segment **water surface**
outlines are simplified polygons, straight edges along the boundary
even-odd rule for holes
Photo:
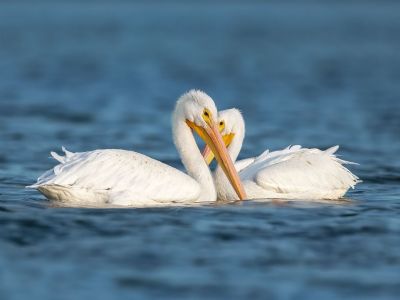
[[[0,4],[0,299],[101,299],[137,297],[141,299],[268,298],[290,299],[317,298],[397,299],[400,292],[400,170],[400,84],[400,31],[399,4],[389,1],[371,2],[346,1],[335,3],[227,5],[176,3],[172,5],[120,4]],[[238,106],[243,112],[247,127],[247,135],[241,157],[259,154],[267,148],[274,150],[293,144],[323,148],[339,144],[341,157],[361,164],[351,168],[364,182],[348,193],[345,200],[330,203],[250,201],[240,204],[134,209],[94,209],[62,208],[52,205],[38,193],[24,188],[54,164],[48,153],[64,145],[74,152],[106,147],[132,149],[182,169],[170,135],[170,115],[177,97],[189,88],[201,88],[212,96],[220,109]]]

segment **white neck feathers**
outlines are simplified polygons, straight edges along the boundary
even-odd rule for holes
[[[188,127],[179,107],[177,107],[173,116],[172,125],[174,142],[178,152],[179,152],[182,162],[190,176],[196,180],[201,185],[201,193],[198,201],[215,201],[217,197],[215,188],[211,172],[202,155],[197,145],[191,129]]]

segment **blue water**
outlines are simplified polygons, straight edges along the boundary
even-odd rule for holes
[[[0,3],[0,299],[163,299],[306,299],[398,299],[400,294],[400,32],[399,4],[395,1],[341,1],[264,4],[193,4],[99,3],[89,1],[85,3]],[[190,88],[201,88],[213,97],[219,108],[239,107],[247,123],[247,135],[241,157],[255,156],[267,148],[274,150],[293,144],[324,148],[339,144],[342,158],[360,163],[350,169],[364,181],[343,200],[333,203],[313,203],[307,202],[269,203],[253,201],[237,204],[198,207],[130,209],[85,209],[56,207],[37,192],[23,188],[54,164],[48,153],[64,145],[74,152],[102,148],[123,148],[138,151],[182,169],[171,139],[170,115],[177,97]]]

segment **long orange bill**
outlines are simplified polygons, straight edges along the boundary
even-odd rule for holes
[[[194,122],[186,121],[189,127],[196,131],[196,132],[205,142],[217,159],[218,163],[222,168],[224,172],[238,196],[240,200],[246,199],[246,194],[237,172],[227,150],[224,142],[218,128],[217,124],[212,121],[204,127],[197,126]]]
[[[207,164],[210,165],[214,158],[215,157],[213,152],[212,152],[210,147],[207,145],[206,145],[202,153],[203,156]],[[231,133],[230,134],[224,135],[222,135],[222,138],[225,145],[227,147],[230,145],[235,135],[236,134]]]

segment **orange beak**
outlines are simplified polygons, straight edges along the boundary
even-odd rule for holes
[[[207,164],[210,165],[214,158],[215,157],[211,149],[207,144],[204,149],[202,154]],[[234,133],[230,133],[222,136],[223,141],[226,147],[227,148],[231,143],[235,135]]]
[[[240,200],[246,199],[246,194],[237,172],[226,148],[225,143],[219,131],[217,124],[211,119],[205,127],[201,127],[190,121],[186,121],[187,125],[191,128],[202,138],[213,154],[217,160],[218,163],[222,168],[224,172],[238,196]]]

